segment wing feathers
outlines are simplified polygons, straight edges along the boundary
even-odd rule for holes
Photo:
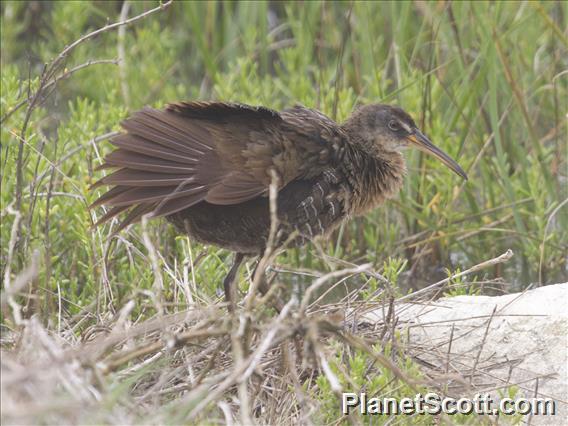
[[[135,136],[130,134],[122,134],[111,140],[111,143],[116,146],[131,152],[138,152],[153,157],[185,163],[194,164],[196,160],[195,156],[190,155],[179,151],[172,147],[160,145],[147,140],[139,136]]]
[[[207,150],[213,149],[209,144],[213,143],[210,136],[203,129],[187,129],[182,120],[178,117],[173,116],[169,117],[162,111],[146,108],[143,110],[134,114],[132,118],[128,119],[122,123],[123,128],[132,134],[137,135],[154,142],[165,146],[174,148],[180,151],[195,154],[202,154]],[[199,130],[201,138],[199,140],[194,136],[197,130]]]
[[[244,199],[251,199],[259,195],[266,193],[267,189],[264,185],[260,185],[250,177],[244,173],[240,172],[234,172],[230,174],[221,182],[209,191],[205,200],[213,204],[226,205],[236,204],[240,202]]]
[[[189,118],[196,118],[204,120],[217,121],[225,121],[235,117],[240,118],[244,118],[252,120],[281,120],[280,114],[274,110],[260,106],[252,106],[238,103],[220,102],[210,102],[195,101],[191,102],[180,102],[167,105],[166,110],[176,113]]]
[[[110,142],[119,149],[106,156],[101,168],[116,168],[117,170],[99,180],[91,188],[108,185],[113,187],[93,203],[92,207],[105,204],[113,207],[96,223],[102,223],[125,211],[130,211],[120,224],[119,229],[139,220],[145,213],[154,216],[170,215],[202,201],[225,205],[242,203],[267,192],[268,187],[266,171],[271,165],[270,149],[262,149],[274,134],[274,127],[280,125],[282,118],[278,112],[264,108],[238,104],[211,102],[192,102],[168,105],[164,111],[147,107],[135,113],[121,124],[125,132]],[[252,164],[248,148],[264,152],[251,170],[247,164]]]

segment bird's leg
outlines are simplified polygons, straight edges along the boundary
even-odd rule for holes
[[[229,311],[233,312],[236,304],[237,295],[235,279],[239,268],[244,259],[245,255],[242,253],[237,252],[234,257],[232,266],[228,273],[223,282],[224,286],[225,298],[228,303]]]
[[[266,296],[270,289],[270,285],[266,279],[266,268],[260,271],[259,269],[262,259],[259,257],[256,264],[251,276],[251,283],[256,279],[256,274],[259,273],[258,281],[258,291],[261,293],[263,297]],[[243,336],[243,348],[245,352],[250,348],[251,332],[251,325],[249,320],[246,324],[245,329]],[[283,306],[280,300],[270,300],[269,302],[279,314],[281,311]],[[247,351],[246,356],[249,355]]]
[[[267,293],[270,287],[268,285],[266,281],[266,276],[265,274],[266,270],[260,271],[260,272],[258,289],[263,296]],[[261,262],[261,259],[259,258],[256,264],[251,276],[252,280],[254,280]]]
[[[266,269],[260,272],[259,280],[258,289],[262,296],[266,296],[269,291],[271,287],[270,283],[266,280]],[[282,301],[276,296],[274,300],[270,303],[278,313],[282,311],[283,305]],[[259,258],[251,276],[253,280],[254,280],[261,262]]]

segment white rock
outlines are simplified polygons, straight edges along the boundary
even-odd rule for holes
[[[453,397],[470,396],[480,392],[487,392],[497,399],[508,394],[503,390],[513,384],[517,385],[518,391],[515,398],[526,397],[554,398],[557,412],[554,416],[523,416],[523,421],[533,424],[568,425],[568,283],[546,286],[524,292],[495,297],[483,296],[460,296],[442,299],[423,305],[404,303],[397,306],[396,313],[399,322],[409,339],[410,352],[426,365],[431,376],[448,385],[447,394]],[[381,311],[365,315],[366,319],[383,319],[385,314]],[[449,345],[453,327],[453,337]]]

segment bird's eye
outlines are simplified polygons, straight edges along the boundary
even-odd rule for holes
[[[388,126],[390,130],[395,131],[395,132],[400,130],[400,127],[399,123],[395,120],[391,120],[388,122]]]

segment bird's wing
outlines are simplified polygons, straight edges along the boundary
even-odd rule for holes
[[[94,186],[108,185],[113,187],[92,205],[107,205],[113,207],[98,223],[104,222],[124,211],[129,211],[120,228],[138,220],[147,213],[157,216],[170,215],[202,201],[223,205],[238,204],[266,193],[271,181],[270,169],[276,170],[281,188],[294,179],[314,173],[314,163],[309,161],[312,156],[326,157],[324,143],[312,134],[308,138],[295,130],[302,117],[296,113],[284,112],[285,117],[277,112],[266,108],[230,103],[208,102],[189,102],[169,105],[165,110],[144,108],[122,123],[125,132],[110,141],[119,148],[107,156],[101,168],[117,168],[117,170],[98,181]]]

